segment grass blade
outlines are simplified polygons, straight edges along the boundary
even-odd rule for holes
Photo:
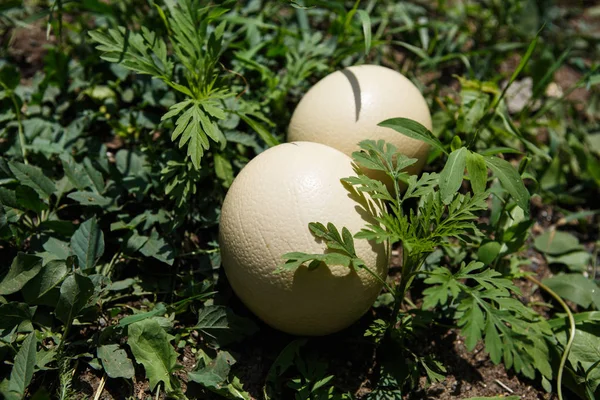
[[[365,45],[365,56],[368,56],[371,48],[372,37],[372,33],[371,22],[370,17],[367,11],[363,10],[357,10],[357,14],[361,21],[363,30]]]

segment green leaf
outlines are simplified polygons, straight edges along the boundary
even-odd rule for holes
[[[21,184],[32,188],[43,198],[47,199],[55,192],[56,188],[52,180],[45,176],[40,168],[34,166],[16,162],[7,162],[11,171]]]
[[[222,385],[226,383],[231,367],[236,361],[231,355],[231,354],[225,351],[219,351],[216,358],[203,367],[195,371],[188,373],[189,378],[193,381],[209,389],[220,389]]]
[[[569,233],[552,229],[545,232],[541,235],[535,238],[534,245],[537,250],[546,254],[555,255],[565,254],[569,252],[583,249],[576,237]]]
[[[65,174],[74,187],[81,191],[86,191],[84,190],[90,188],[98,193],[102,192],[104,188],[104,181],[101,173],[94,168],[89,158],[85,158],[83,163],[77,163],[71,155],[64,153],[60,156]]]
[[[487,95],[480,95],[463,106],[462,114],[458,121],[457,125],[459,130],[468,134],[471,134],[477,130],[477,123],[484,117],[489,100]]]
[[[241,119],[248,124],[269,147],[277,146],[279,142],[263,125],[251,118],[241,113],[237,115],[239,115]]]
[[[88,191],[77,191],[67,195],[67,197],[77,202],[82,205],[89,206],[97,206],[104,207],[109,205],[113,201],[97,193]]]
[[[584,250],[575,251],[560,255],[554,256],[546,254],[546,258],[549,264],[562,264],[566,266],[569,270],[583,272],[590,264],[592,256],[589,252]]]
[[[580,320],[575,331],[575,337],[568,358],[571,365],[576,369],[588,371],[587,377],[579,375],[581,383],[590,387],[592,391],[596,391],[600,384],[600,371],[598,363],[600,359],[600,324],[591,322],[585,318],[576,318],[582,314],[590,314],[588,313],[575,314],[576,320]],[[565,317],[565,321],[558,326],[559,330],[556,333],[556,339],[564,349],[569,335],[568,324]]]
[[[10,63],[3,63],[0,69],[0,82],[9,90],[14,90],[18,85],[20,81],[21,76],[19,71],[16,66]]]
[[[404,135],[414,139],[420,140],[437,148],[444,153],[448,154],[443,145],[428,129],[419,123],[413,120],[405,118],[394,118],[383,121],[377,125],[390,128]]]
[[[126,252],[130,254],[135,252],[141,249],[149,239],[149,237],[139,235],[136,231],[132,231],[130,236],[128,236],[125,244],[125,248]]]
[[[129,359],[125,350],[121,349],[118,344],[112,344],[108,345],[104,345],[97,348],[97,356],[101,361],[105,371],[110,378],[120,378],[131,379],[135,374],[134,368],[131,359]]]
[[[48,209],[48,205],[42,201],[41,201],[37,192],[31,188],[27,186],[18,186],[15,191],[16,200],[21,207],[25,209],[33,211],[39,214],[43,210]]]
[[[59,240],[54,237],[50,236],[46,240],[42,245],[45,250],[50,253],[58,259],[65,260],[69,257],[70,253],[70,248],[69,243]]]
[[[28,282],[36,276],[42,268],[42,258],[35,256],[22,253],[18,253],[14,259],[7,274],[0,283],[0,295],[7,295],[15,293],[23,288],[27,282]]]
[[[0,204],[6,207],[12,208],[20,210],[26,210],[18,201],[16,196],[16,192],[14,190],[10,190],[0,186]]]
[[[36,362],[37,340],[35,331],[32,331],[23,342],[15,358],[15,360],[10,377],[9,391],[17,393],[19,396],[24,397],[25,391],[32,379]]]
[[[575,303],[584,308],[588,308],[592,303],[600,311],[600,288],[593,281],[578,273],[571,274],[561,274],[541,281],[561,297],[574,302]]]
[[[104,252],[104,237],[102,232],[98,225],[95,216],[81,224],[71,239],[71,248],[78,259],[80,268],[86,270],[94,267],[97,261],[102,255]]]
[[[525,186],[517,170],[508,162],[497,157],[484,157],[485,162],[499,180],[502,185],[509,193],[513,198],[519,207],[524,210],[525,215],[529,216],[529,209],[530,195]]]
[[[174,383],[171,378],[171,373],[175,370],[177,358],[177,354],[170,343],[170,339],[165,330],[154,319],[146,319],[129,325],[127,343],[131,349],[136,361],[144,366],[151,390],[153,391],[158,383],[162,382],[167,393],[174,389]]]
[[[164,303],[157,303],[153,310],[124,317],[120,320],[118,326],[122,327],[156,316],[160,316],[164,315],[167,311],[166,307]]]
[[[225,188],[229,187],[233,181],[234,177],[233,172],[233,168],[230,161],[226,157],[226,156],[220,153],[214,153],[214,162],[215,172],[218,178],[222,180]]]
[[[25,303],[18,303],[12,302],[5,304],[0,304],[0,329],[3,329],[8,332],[15,327],[32,320],[36,307],[31,307]]]
[[[157,232],[153,231],[150,238],[146,242],[141,248],[140,252],[146,256],[156,258],[156,259],[169,265],[173,265],[174,259],[173,249],[164,239],[159,237]]]
[[[66,278],[63,282],[60,289],[60,297],[55,309],[56,317],[66,324],[70,323],[86,305],[88,301],[91,297],[94,291],[94,285],[91,279],[77,273],[73,273]]]
[[[482,193],[486,190],[487,182],[487,169],[484,158],[480,155],[476,153],[469,151],[466,157],[466,166],[468,174],[470,179],[471,187],[475,194]]]
[[[65,278],[68,272],[67,266],[65,260],[52,260],[45,265],[37,276],[27,283],[23,289],[23,296],[28,303],[34,303],[53,289],[59,285],[61,281]]]
[[[463,181],[465,167],[466,165],[466,158],[468,151],[464,146],[450,153],[450,154],[444,167],[440,174],[439,183],[441,198],[446,204],[450,203],[460,188]]]
[[[478,250],[477,254],[480,261],[487,265],[491,265],[491,264],[496,258],[499,254],[502,246],[501,244],[495,241],[489,241],[481,246]]]
[[[259,330],[252,320],[238,316],[226,307],[213,305],[204,307],[199,314],[197,323],[194,328],[202,331],[207,340],[212,344],[218,346],[224,346],[241,340],[247,336],[251,335]]]
[[[122,149],[117,152],[115,156],[116,166],[119,171],[124,176],[143,176],[147,168],[148,164],[144,154],[138,151],[131,151],[126,149]]]
[[[357,10],[357,14],[360,19],[362,25],[365,45],[365,56],[368,56],[371,47],[372,35],[371,21],[368,12],[364,10]]]

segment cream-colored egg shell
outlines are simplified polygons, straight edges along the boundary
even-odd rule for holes
[[[380,282],[364,270],[356,271],[344,266],[320,266],[310,272],[304,265],[294,272],[272,273],[283,262],[282,255],[294,251],[322,254],[326,246],[314,238],[308,228],[309,222],[332,222],[340,229],[346,226],[353,234],[362,229],[371,218],[364,208],[366,198],[356,199],[341,183],[339,179],[355,175],[349,157],[335,149],[318,143],[297,142],[278,145],[262,153],[249,162],[236,177],[225,198],[221,213],[219,239],[223,266],[233,290],[252,312],[274,328],[296,335],[323,335],[339,331],[359,319],[370,307],[381,290]],[[387,274],[388,262],[387,245],[355,240],[357,254],[374,271],[384,278]]]
[[[361,65],[349,67],[326,76],[312,87],[301,100],[294,112],[288,130],[288,141],[307,141],[321,143],[335,148],[350,156],[355,151],[359,150],[358,142],[369,139],[376,140],[382,139],[396,146],[399,152],[411,158],[417,158],[418,162],[408,169],[412,173],[419,173],[425,163],[430,146],[421,141],[407,137],[391,129],[377,126],[381,122],[387,119],[400,117],[413,119],[431,130],[432,122],[428,105],[419,90],[408,78],[396,71],[385,67],[374,65]]]

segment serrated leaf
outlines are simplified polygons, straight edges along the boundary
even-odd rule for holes
[[[193,381],[209,389],[219,389],[226,383],[231,367],[236,361],[231,355],[231,354],[225,351],[219,351],[215,359],[211,360],[207,365],[195,371],[188,373],[189,378]]]
[[[493,174],[497,177],[504,188],[513,198],[519,207],[525,211],[525,215],[529,216],[529,209],[530,195],[525,186],[521,177],[516,169],[508,162],[497,157],[484,157],[487,166],[492,170]]]
[[[209,342],[216,346],[224,346],[239,341],[245,337],[253,334],[259,329],[250,319],[239,317],[226,307],[222,306],[205,306],[199,314],[198,319],[195,329],[201,330],[207,338]]]
[[[189,99],[175,104],[170,107],[168,112],[164,114],[161,118],[161,122],[167,119],[170,119],[178,115],[187,107],[191,104],[193,100]]]
[[[149,382],[150,390],[154,390],[158,383],[162,382],[167,393],[174,389],[171,374],[175,370],[177,358],[177,354],[171,345],[170,340],[165,330],[154,319],[148,319],[134,323],[128,326],[128,336],[127,343],[131,349],[136,361],[143,365]]]
[[[353,258],[343,254],[332,252],[325,254],[322,260],[324,262],[329,266],[333,266],[340,265],[345,267],[349,267],[352,262]]]
[[[450,153],[450,154],[444,167],[440,174],[439,183],[441,198],[447,205],[453,198],[455,194],[459,189],[463,180],[466,163],[466,159],[468,151],[466,148],[462,147]]]
[[[38,167],[17,162],[9,162],[8,164],[11,171],[21,184],[30,187],[36,191],[42,198],[47,199],[55,192],[56,188],[52,180],[45,176],[41,169]]]
[[[402,134],[411,138],[425,142],[435,147],[444,153],[448,154],[443,145],[428,129],[418,122],[407,118],[391,118],[393,119],[388,119],[378,124],[380,126],[390,128]]]
[[[485,320],[483,312],[476,303],[476,302],[473,298],[469,298],[462,301],[459,309],[465,310],[465,313],[458,323],[461,327],[461,331],[465,337],[465,344],[469,352],[473,350],[482,336],[482,332],[485,326]]]
[[[7,295],[15,293],[22,289],[25,285],[28,282],[36,276],[42,268],[42,258],[24,253],[18,253],[16,257],[14,258],[7,274],[0,283],[0,295]]]
[[[85,306],[94,292],[94,285],[91,279],[77,273],[73,273],[66,278],[63,282],[60,289],[60,297],[55,309],[56,317],[66,324],[70,323]]]
[[[104,345],[97,348],[97,355],[100,360],[105,371],[110,378],[120,378],[131,379],[135,374],[134,368],[131,359],[129,359],[125,350],[121,349],[118,344],[112,344],[108,345]]]
[[[497,364],[501,362],[502,356],[502,352],[503,348],[501,340],[494,321],[495,317],[490,314],[488,315],[485,327],[485,350],[489,353],[491,361]]]
[[[32,331],[23,342],[15,358],[15,360],[10,377],[9,391],[17,393],[19,396],[23,397],[26,389],[30,383],[32,379],[36,362],[37,340],[35,331]]]
[[[482,193],[486,190],[487,182],[487,169],[484,158],[480,155],[476,153],[469,151],[466,157],[466,166],[470,181],[473,192],[477,194]]]
[[[104,252],[104,237],[103,233],[98,225],[95,217],[82,223],[73,236],[70,243],[74,254],[78,257],[80,268],[86,270],[94,267],[97,261],[102,255]]]

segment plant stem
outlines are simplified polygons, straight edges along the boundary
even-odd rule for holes
[[[380,276],[365,265],[362,266],[363,270],[364,269],[381,283],[382,283],[385,288],[395,297],[396,297],[396,291],[387,283],[385,279]]]
[[[562,391],[562,379],[565,365],[575,338],[576,327],[574,318],[568,306],[560,296],[548,287],[532,276],[526,274],[526,278],[537,285],[552,296],[563,308],[567,314],[569,320],[570,330],[569,338],[560,362],[557,380],[557,388],[559,400],[563,400]]]
[[[24,164],[28,164],[26,156],[25,140],[20,109],[17,101],[13,91],[7,87],[4,83],[0,82],[0,84],[6,92],[8,92],[14,107],[17,119],[18,132],[20,145]]]
[[[419,270],[422,263],[420,258],[415,260],[414,257],[409,257],[409,252],[403,245],[403,260],[401,276],[401,280],[395,292],[395,298],[394,307],[390,319],[391,323],[388,327],[388,332],[390,332],[396,321],[399,313],[401,304],[403,303],[406,297],[406,293],[415,275],[415,272]]]

